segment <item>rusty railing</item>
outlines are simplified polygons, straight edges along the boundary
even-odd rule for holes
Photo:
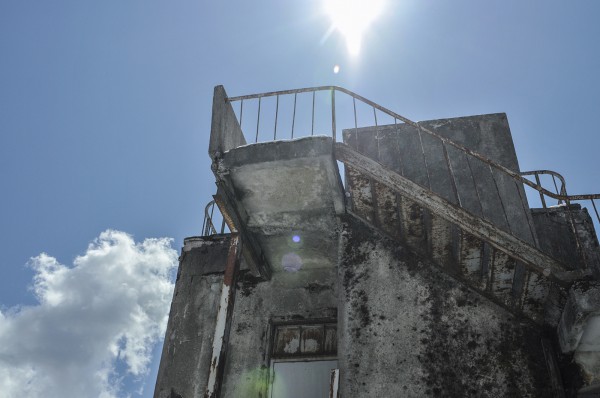
[[[211,200],[205,207],[204,215],[204,219],[202,229],[202,236],[209,236],[219,234],[229,233],[229,229],[226,224],[225,220],[220,213],[218,206],[217,207],[217,214],[214,213],[216,202],[215,204],[215,200]],[[220,233],[219,231],[218,233],[213,221],[215,216],[221,217]]]
[[[297,116],[299,99],[303,95],[309,95],[310,113],[310,123],[305,122],[306,136],[310,125],[310,136],[315,135],[316,114],[319,108],[315,108],[317,93],[325,93],[329,100],[325,102],[330,111],[321,113],[321,119],[327,118],[327,135],[331,135],[332,139],[336,141],[339,122],[339,115],[340,100],[336,103],[336,93],[340,93],[352,99],[351,108],[352,115],[348,128],[359,129],[357,103],[367,107],[372,113],[372,122],[364,126],[380,126],[381,115],[378,120],[378,113],[387,117],[396,125],[404,123],[417,129],[426,170],[429,177],[429,172],[422,139],[422,134],[426,134],[440,141],[442,145],[445,160],[453,187],[457,187],[454,172],[450,163],[446,147],[450,146],[464,153],[467,157],[467,162],[471,159],[476,159],[487,165],[493,180],[496,181],[492,169],[512,178],[517,183],[521,183],[537,191],[542,198],[548,197],[567,202],[578,200],[591,200],[595,211],[596,206],[593,200],[600,199],[600,194],[567,196],[564,180],[560,174],[548,171],[529,172],[522,175],[492,160],[421,125],[355,93],[342,87],[332,86],[321,86],[318,87],[295,89],[232,97],[226,99],[231,103],[239,102],[238,119],[243,132],[244,112],[244,102],[257,101],[256,127],[252,126],[254,135],[254,142],[258,143],[261,130],[261,119],[265,124],[265,116],[261,117],[265,108],[263,99],[274,97],[272,140],[278,140],[278,130],[280,139],[287,138],[299,138],[297,133],[299,120]],[[538,182],[540,173],[547,173],[560,180],[562,189],[555,193],[546,189]],[[289,135],[281,133],[287,129],[282,122],[280,111],[283,100],[286,96],[292,99],[291,120],[288,120]],[[530,174],[536,177],[535,183],[524,176]],[[455,189],[457,203],[461,207],[461,199]],[[527,207],[522,196],[521,200],[524,210]],[[534,229],[529,219],[529,229]],[[268,140],[272,139],[269,134]]]
[[[554,187],[554,192],[549,193],[549,190],[538,190],[538,191],[543,208],[548,208],[546,197],[557,200],[557,205],[569,205],[574,202],[590,202],[596,216],[596,221],[600,226],[600,218],[595,201],[600,199],[600,194],[569,195],[567,192],[565,178],[560,174],[554,171],[548,170],[535,170],[520,173],[523,176],[533,175],[535,179],[535,184],[540,187],[542,186],[540,176],[547,175],[551,176]],[[560,183],[560,189],[557,183],[557,178]]]

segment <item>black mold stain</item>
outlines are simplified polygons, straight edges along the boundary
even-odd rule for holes
[[[435,282],[429,274],[425,281],[432,290],[427,300],[431,310],[421,316],[430,327],[424,330],[425,337],[421,339],[424,349],[424,355],[419,358],[425,373],[422,380],[428,387],[428,395],[436,397],[447,396],[460,396],[495,397],[499,396],[516,397],[525,395],[533,397],[543,397],[552,396],[541,344],[541,331],[533,325],[521,323],[516,318],[506,315],[507,321],[500,323],[499,333],[491,333],[484,337],[477,326],[469,322],[469,312],[476,312],[478,299],[477,294],[466,289],[459,289],[458,297],[451,298],[452,287],[456,287],[456,283],[444,278],[438,278]]]
[[[423,348],[421,355],[416,355],[424,373],[421,380],[410,381],[429,396],[440,397],[496,397],[500,396],[513,397],[527,396],[534,397],[553,396],[541,345],[542,329],[532,324],[524,323],[498,306],[496,315],[490,315],[491,327],[498,332],[488,332],[487,327],[471,321],[478,318],[480,307],[488,307],[488,299],[481,296],[429,264],[420,262],[418,256],[399,248],[397,243],[377,235],[373,230],[359,222],[346,219],[345,233],[348,241],[342,254],[340,274],[342,278],[346,299],[350,309],[349,318],[355,327],[350,330],[353,338],[367,344],[370,332],[373,336],[378,330],[371,320],[379,318],[379,314],[370,313],[367,294],[361,288],[362,281],[370,276],[360,264],[368,263],[370,254],[380,243],[393,254],[395,266],[390,265],[390,269],[401,266],[407,273],[428,288],[429,296],[419,299],[413,304],[414,310],[428,308],[421,315],[425,327],[411,326],[408,338],[415,339],[415,345],[421,344]],[[400,291],[390,297],[400,302],[406,302]],[[367,374],[357,373],[357,377],[364,380]],[[353,395],[368,390],[352,390]],[[399,332],[398,339],[407,338]],[[353,361],[360,360],[352,355]]]
[[[255,277],[247,270],[240,272],[236,286],[241,292],[241,293],[245,298],[251,295],[256,287],[261,281],[261,279]]]

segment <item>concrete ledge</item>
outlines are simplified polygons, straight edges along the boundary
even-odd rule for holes
[[[333,139],[323,136],[313,136],[290,140],[274,141],[241,146],[225,152],[222,157],[213,163],[213,171],[231,194],[226,200],[239,216],[240,229],[247,232],[257,253],[263,253],[273,273],[288,269],[292,257],[301,269],[333,267],[336,263],[337,245],[338,216],[345,213],[345,195],[335,157]]]

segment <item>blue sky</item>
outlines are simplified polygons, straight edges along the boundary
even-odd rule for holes
[[[230,95],[330,84],[343,86],[416,121],[497,112],[507,112],[522,170],[553,169],[566,176],[570,193],[600,193],[599,134],[596,120],[600,112],[600,23],[600,3],[594,0],[562,1],[388,1],[384,12],[365,34],[360,55],[351,57],[339,32],[326,36],[332,22],[322,11],[322,0],[200,2],[196,1],[4,1],[0,3],[0,240],[3,255],[0,264],[0,341],[11,342],[6,326],[25,321],[22,312],[37,310],[51,318],[52,288],[69,289],[84,286],[78,276],[59,283],[48,279],[63,266],[70,269],[93,266],[85,259],[103,247],[105,256],[122,247],[129,247],[129,265],[143,263],[145,254],[157,249],[165,256],[160,268],[145,281],[163,284],[165,271],[172,272],[172,251],[149,238],[172,237],[172,249],[179,250],[184,237],[200,234],[203,208],[215,190],[207,154],[213,86],[223,84]],[[151,359],[148,372],[126,373],[133,366],[143,366],[120,355],[113,377],[124,376],[122,388],[115,396],[139,396],[136,391],[145,383],[144,398],[152,395],[158,357],[155,351],[138,354]],[[0,352],[0,366],[6,366],[8,354]],[[99,293],[91,288],[86,291],[92,302]],[[150,348],[157,336],[149,335],[146,344]],[[129,332],[140,325],[122,324]],[[64,353],[44,358],[50,363]],[[340,73],[333,74],[333,65],[340,65]],[[134,277],[120,282],[134,285]],[[134,237],[130,241],[115,230]],[[148,318],[159,323],[158,314]],[[96,249],[87,246],[96,239]]]

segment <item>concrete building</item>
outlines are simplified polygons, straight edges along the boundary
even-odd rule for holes
[[[491,114],[416,123],[340,87],[323,87],[228,98],[222,86],[215,87],[209,152],[218,190],[211,208],[207,207],[203,236],[187,238],[184,243],[154,397],[438,397],[600,397],[600,252],[593,222],[584,204],[595,211],[597,195],[568,195],[561,175],[550,171],[521,172],[505,114]],[[539,193],[541,208],[530,208],[525,190]],[[373,119],[359,125],[366,113]],[[220,228],[219,213],[227,227]]]

